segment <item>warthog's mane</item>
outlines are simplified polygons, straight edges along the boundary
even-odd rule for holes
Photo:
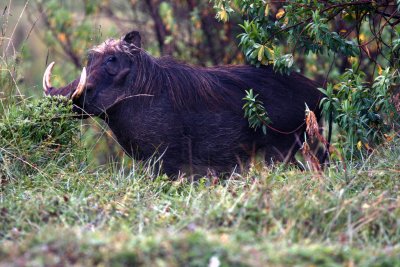
[[[134,63],[135,72],[135,76],[132,82],[132,94],[141,94],[152,95],[156,97],[163,93],[167,92],[172,102],[176,108],[184,108],[197,106],[210,107],[214,107],[224,105],[232,105],[234,100],[245,96],[244,90],[249,89],[239,76],[230,70],[239,67],[235,66],[213,67],[208,68],[191,65],[177,61],[170,57],[164,57],[156,58],[150,55],[143,49],[127,43],[121,40],[109,39],[100,45],[91,49],[90,51],[102,54],[112,52],[121,52],[128,55]]]
[[[104,54],[108,52],[121,52],[126,53],[130,55],[134,52],[141,50],[142,49],[137,47],[133,44],[130,44],[118,39],[115,39],[111,38],[96,46],[90,49],[89,52],[93,52],[101,54]]]

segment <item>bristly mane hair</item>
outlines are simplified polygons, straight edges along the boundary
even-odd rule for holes
[[[228,106],[233,105],[234,99],[241,99],[245,94],[246,84],[236,75],[229,71],[229,67],[212,67],[208,68],[195,66],[177,61],[170,57],[164,57],[156,58],[150,55],[143,49],[135,47],[121,40],[110,39],[90,50],[98,53],[121,52],[127,54],[131,59],[136,67],[135,77],[132,86],[133,90],[132,94],[145,94],[157,96],[162,94],[165,89],[175,107],[181,109],[200,105],[209,107]],[[229,88],[221,81],[229,81]]]

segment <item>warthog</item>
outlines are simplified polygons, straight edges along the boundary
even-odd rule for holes
[[[110,39],[89,51],[87,67],[83,69],[80,78],[59,89],[52,87],[50,77],[54,61],[45,71],[43,82],[45,95],[62,95],[72,98],[75,110],[83,116],[88,115],[98,116],[105,120],[126,153],[138,160],[148,159],[157,154],[162,155],[162,168],[167,175],[175,175],[181,172],[203,174],[209,170],[217,172],[230,172],[237,166],[245,166],[254,155],[264,155],[266,161],[292,161],[302,142],[305,129],[305,103],[320,117],[319,103],[322,95],[317,89],[316,83],[297,73],[293,73],[289,76],[276,73],[268,66],[256,67],[247,65],[206,67],[194,66],[177,61],[169,57],[154,58],[141,48],[141,38],[138,32],[132,31],[118,40]],[[245,91],[252,88],[258,99],[262,101],[272,122],[269,127],[266,135],[260,130],[251,129],[243,111]]]

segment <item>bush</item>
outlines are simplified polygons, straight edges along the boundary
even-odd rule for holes
[[[256,66],[272,65],[276,71],[283,73],[300,70],[314,79],[319,80],[325,97],[321,104],[325,119],[332,118],[336,126],[338,137],[332,145],[343,155],[338,158],[349,160],[361,158],[379,145],[394,137],[400,126],[398,95],[394,94],[400,83],[399,72],[400,30],[395,26],[400,24],[400,1],[318,1],[298,0],[294,1],[234,0],[213,0],[218,19],[225,22],[231,17],[240,17],[242,31],[238,36],[240,41],[239,45],[248,62]],[[252,124],[259,123],[256,116]]]
[[[80,157],[77,148],[79,141],[79,133],[80,131],[78,121],[73,119],[72,108],[72,103],[66,99],[61,97],[47,97],[39,100],[31,101],[22,101],[17,105],[13,105],[8,108],[0,119],[0,175],[10,178],[12,177],[16,178],[21,175],[42,172],[50,165],[54,166],[65,167],[68,165],[72,166]]]
[[[338,126],[338,145],[343,151],[347,159],[362,157],[363,153],[371,151],[378,145],[391,140],[395,134],[393,131],[398,125],[400,118],[398,113],[392,100],[393,90],[392,86],[398,78],[398,71],[392,71],[388,68],[381,73],[374,81],[371,86],[364,82],[365,78],[365,74],[359,71],[357,74],[353,69],[347,70],[342,77],[342,82],[333,85],[329,83],[326,90],[320,90],[327,96],[322,101],[321,105],[325,114],[332,112],[333,120]]]

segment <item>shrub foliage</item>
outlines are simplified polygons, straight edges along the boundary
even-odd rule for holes
[[[326,96],[321,103],[326,119],[331,117],[337,126],[339,136],[335,145],[342,150],[347,159],[360,156],[393,136],[393,130],[398,131],[400,110],[395,108],[398,101],[394,93],[400,82],[398,70],[400,65],[399,57],[400,47],[400,33],[398,25],[400,22],[399,1],[311,1],[307,0],[283,1],[214,0],[214,6],[217,11],[217,18],[225,22],[232,17],[240,16],[243,21],[241,25],[242,31],[239,35],[240,46],[248,61],[256,66],[273,64],[275,70],[287,74],[298,69],[295,62],[302,64],[307,68],[313,69],[317,65],[322,65],[325,75],[315,77],[321,81],[321,90]],[[324,60],[331,63],[323,64]]]
[[[70,118],[73,116],[72,111],[72,103],[63,97],[48,97],[37,100],[10,106],[0,119],[0,175],[17,178],[21,174],[31,174],[39,172],[44,172],[47,165],[54,165],[62,167],[76,163],[78,153],[74,150],[79,142],[80,130],[78,121]]]

